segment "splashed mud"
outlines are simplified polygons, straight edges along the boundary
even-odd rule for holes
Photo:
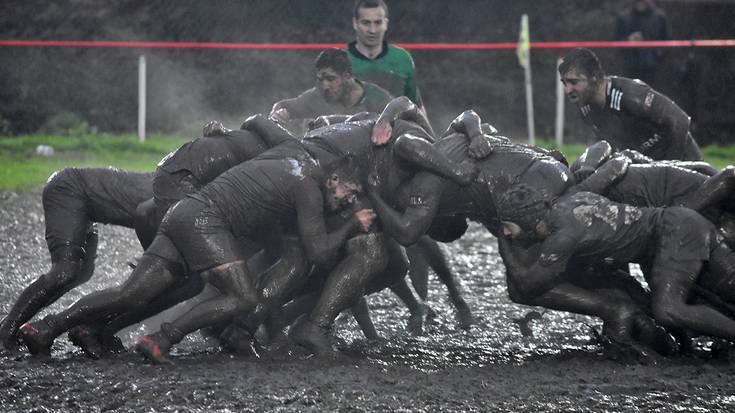
[[[134,352],[96,361],[86,358],[62,336],[55,344],[52,359],[41,360],[24,355],[0,356],[0,411],[336,411],[505,411],[522,412],[567,411],[735,411],[735,369],[725,359],[691,358],[654,359],[645,363],[625,364],[605,358],[589,330],[600,326],[595,319],[511,304],[504,287],[504,271],[497,254],[495,240],[478,226],[473,226],[461,241],[447,246],[454,270],[459,274],[468,302],[478,321],[469,331],[458,329],[446,292],[435,278],[430,279],[429,302],[438,315],[421,337],[409,336],[404,330],[408,313],[387,291],[370,297],[369,301],[376,326],[386,342],[367,344],[351,317],[341,316],[335,324],[340,357],[325,360],[313,358],[299,349],[288,346],[279,353],[261,353],[259,357],[234,357],[220,352],[215,343],[196,334],[187,338],[173,350],[173,366],[154,366],[143,363]],[[0,272],[0,315],[4,315],[23,287],[48,268],[39,193],[0,193]],[[100,230],[97,268],[91,281],[64,296],[48,310],[57,312],[86,293],[115,284],[129,274],[128,263],[141,253],[132,231],[104,225]],[[141,334],[157,326],[151,321],[127,330],[122,339],[129,348]],[[530,334],[523,335],[517,321],[533,310],[543,314],[540,320],[529,318]]]

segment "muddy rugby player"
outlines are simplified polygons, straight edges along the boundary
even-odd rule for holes
[[[98,222],[134,228],[136,224],[136,209],[138,205],[152,196],[152,173],[135,173],[112,168],[96,169],[67,168],[53,174],[44,187],[42,198],[46,226],[45,236],[51,259],[51,269],[28,286],[20,295],[0,325],[0,349],[15,351],[18,347],[17,334],[21,325],[73,288],[89,280],[93,273],[98,239],[94,223]]]
[[[656,321],[669,328],[687,329],[731,341],[735,340],[735,320],[708,305],[689,303],[689,296],[705,263],[721,287],[735,283],[735,254],[722,243],[713,224],[691,209],[680,207],[657,208],[639,207],[613,202],[602,196],[588,192],[578,192],[560,197],[551,202],[538,190],[528,185],[518,184],[506,191],[498,200],[503,236],[498,240],[502,245],[520,241],[540,242],[538,258],[530,263],[513,254],[514,249],[504,256],[504,262],[519,275],[514,282],[528,295],[538,295],[560,280],[561,275],[572,261],[605,261],[613,264],[639,263],[651,290],[651,308]],[[641,324],[631,324],[628,328],[632,331]]]
[[[591,128],[596,139],[609,141],[616,150],[633,149],[655,160],[702,160],[701,151],[689,130],[690,117],[669,98],[654,90],[641,81],[617,76],[606,76],[596,55],[588,49],[577,48],[570,51],[564,58],[558,69],[565,92],[570,101],[576,105],[583,119]]]

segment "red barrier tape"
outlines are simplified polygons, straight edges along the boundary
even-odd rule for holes
[[[0,47],[91,47],[114,48],[163,48],[186,49],[249,49],[272,50],[303,50],[324,49],[334,47],[340,48],[344,47],[345,43],[313,43],[309,44],[293,43],[208,43],[186,42],[136,42],[106,41],[12,40],[0,40]],[[735,40],[682,40],[660,41],[587,41],[565,42],[533,42],[529,45],[534,49],[569,49],[577,47],[596,48],[698,47],[730,47],[735,46]],[[517,43],[396,43],[401,47],[413,50],[482,50],[513,49],[517,48]]]

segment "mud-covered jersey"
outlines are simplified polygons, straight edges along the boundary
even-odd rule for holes
[[[615,150],[633,149],[656,160],[702,160],[702,153],[689,132],[690,117],[669,98],[652,89],[646,84],[638,80],[614,76],[606,77],[605,102],[602,108],[589,104],[579,107],[580,112],[585,122],[591,126],[597,139],[604,139],[610,142]]]
[[[348,44],[347,50],[352,66],[355,77],[372,82],[384,88],[394,97],[405,96],[419,106],[423,105],[422,99],[416,83],[414,62],[409,52],[401,48],[384,41],[382,51],[376,58],[370,59],[357,50],[355,41]]]
[[[392,98],[390,94],[382,88],[370,82],[365,82],[355,79],[363,88],[363,94],[359,100],[352,106],[347,106],[339,102],[328,102],[318,88],[315,87],[307,90],[295,98],[282,100],[274,104],[272,112],[282,109],[286,109],[290,119],[313,119],[319,116],[336,114],[345,115],[351,115],[364,112],[380,113]]]
[[[542,242],[538,264],[557,273],[564,271],[571,257],[621,263],[638,262],[645,257],[656,243],[658,226],[661,222],[664,208],[641,208],[614,202],[600,195],[589,192],[579,192],[573,195],[561,197],[554,203],[546,219],[549,234]]]
[[[90,221],[123,226],[133,228],[136,209],[140,203],[152,197],[152,186],[153,174],[132,172],[114,168],[66,168],[51,175],[44,189],[44,209],[54,208],[59,209],[69,208],[73,206],[64,204],[70,199],[85,206],[85,211]],[[66,222],[47,222],[47,227],[64,226]],[[55,194],[64,195],[60,197]]]
[[[613,201],[641,207],[659,207],[679,205],[689,195],[695,191],[707,180],[707,176],[691,170],[670,165],[652,164],[633,164],[628,167],[626,174],[601,194]]]
[[[375,120],[368,120],[342,123],[330,125],[308,132],[302,141],[306,149],[325,164],[345,155],[350,154],[355,156],[359,167],[364,174],[373,173],[380,177],[382,192],[389,192],[396,187],[409,176],[416,172],[417,167],[394,155],[392,142],[398,137],[406,133],[424,139],[428,142],[434,141],[431,135],[416,123],[399,119],[393,122],[392,137],[388,144],[381,146],[376,146],[370,141]]]
[[[495,201],[511,186],[522,182],[538,189],[550,201],[559,196],[574,184],[573,176],[565,165],[553,158],[530,148],[508,142],[494,145],[491,155],[475,163],[480,172],[474,182],[468,186],[460,188],[451,182],[446,183],[440,206],[440,214],[465,213],[470,219],[480,222],[496,235],[500,223]],[[459,162],[470,158],[468,154],[469,139],[464,134],[451,134],[436,142],[435,147],[452,161]]]
[[[205,186],[196,194],[188,195],[195,198],[202,197],[213,202],[231,225],[233,234],[240,236],[252,235],[255,231],[272,231],[275,224],[281,224],[284,228],[293,227],[296,216],[297,197],[304,191],[318,194],[320,209],[322,204],[321,189],[317,182],[317,177],[321,172],[315,159],[295,142],[284,144],[288,149],[281,145],[274,148],[273,154],[266,151],[263,155],[229,169]]]
[[[171,174],[181,171],[189,171],[196,179],[200,185],[204,185],[228,169],[245,161],[253,158],[266,151],[268,147],[259,135],[247,130],[233,130],[221,135],[206,137],[200,137],[186,143],[162,159],[157,167]]]

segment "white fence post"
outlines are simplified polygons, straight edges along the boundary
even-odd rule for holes
[[[140,142],[144,142],[146,138],[146,61],[144,55],[140,55],[139,60],[138,83],[139,104],[138,113],[138,134]]]
[[[558,68],[562,61],[561,57],[557,60],[556,81],[556,111],[555,134],[555,141],[558,148],[560,148],[563,143],[563,138],[565,118],[565,101],[564,90]]]

